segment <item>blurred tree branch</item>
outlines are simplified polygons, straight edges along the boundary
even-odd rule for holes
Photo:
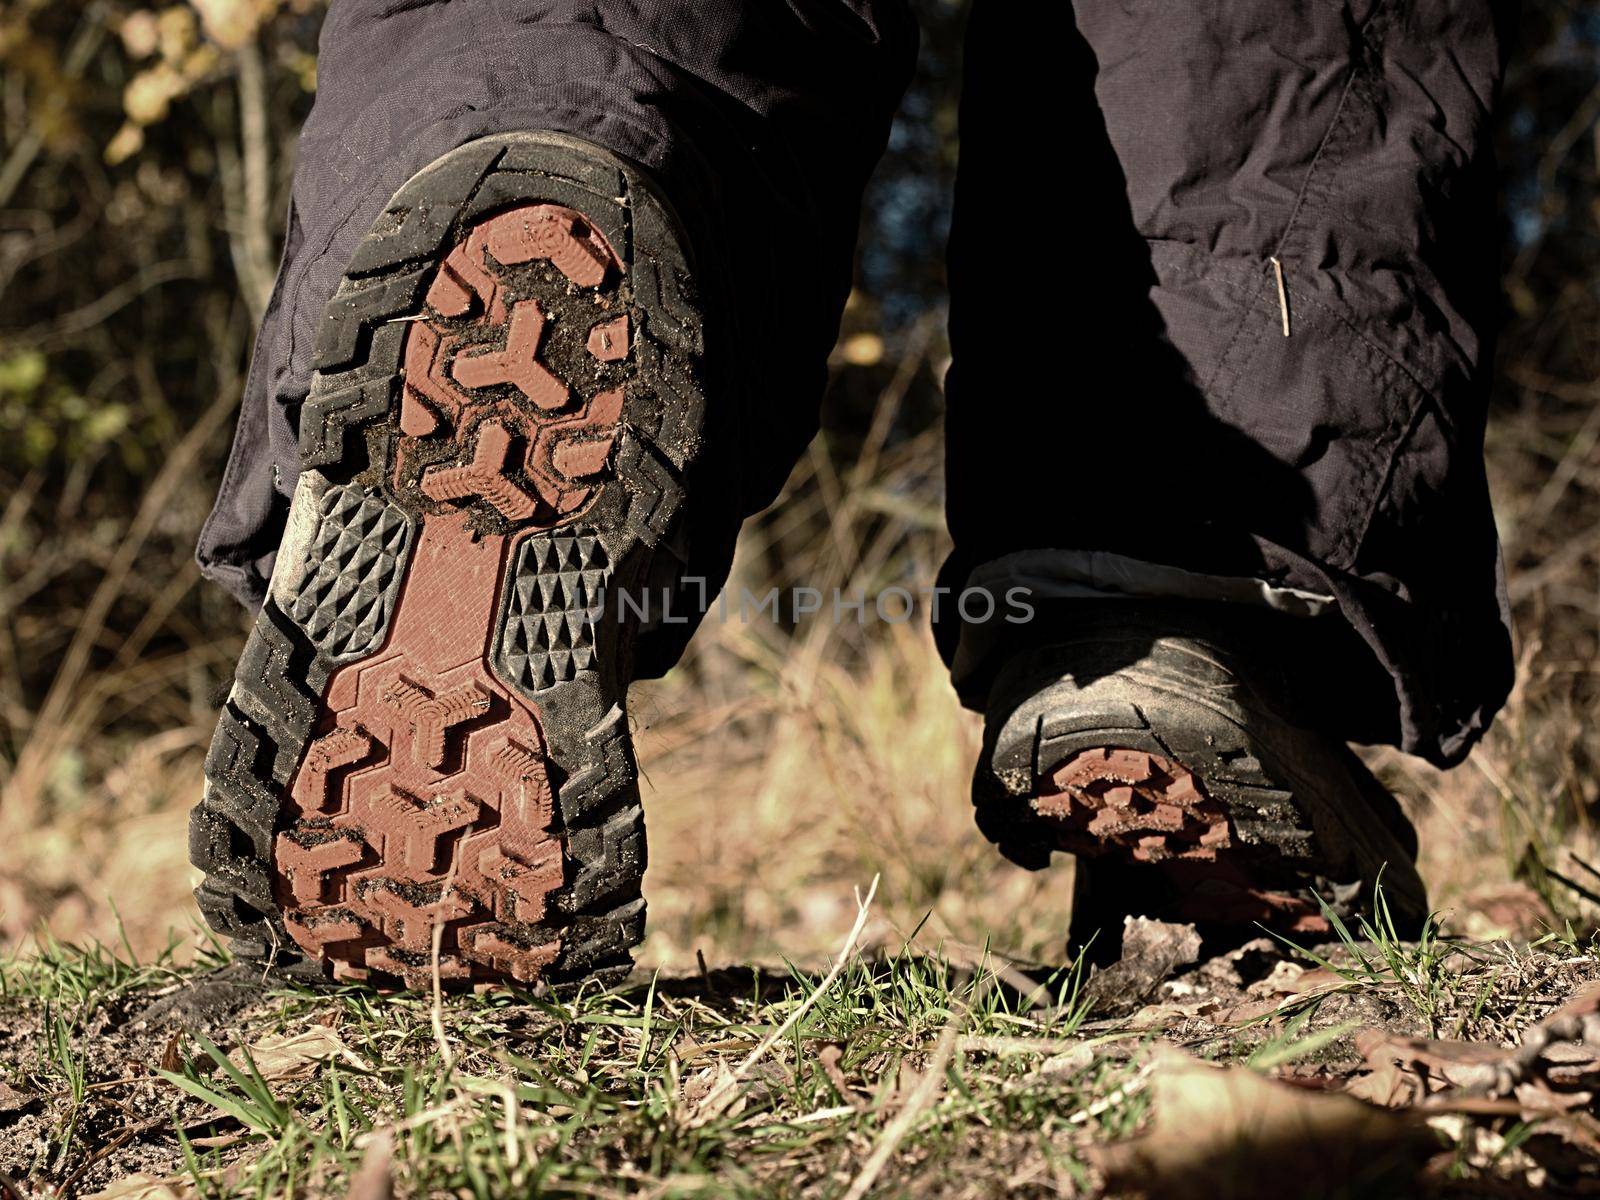
[[[6,208],[45,144],[43,122],[36,118],[22,134],[0,167],[0,209]],[[62,61],[62,76],[70,82],[82,76],[100,45],[105,30],[104,21],[105,5],[96,1],[87,7],[77,32],[68,47]]]

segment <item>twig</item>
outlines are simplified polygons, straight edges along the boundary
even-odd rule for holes
[[[3,811],[15,821],[31,817],[34,793],[61,745],[77,734],[62,721],[76,694],[113,604],[123,594],[124,584],[146,542],[161,519],[169,513],[171,496],[189,480],[191,466],[232,411],[238,396],[230,389],[224,390],[172,451],[145,495],[91,599],[33,723],[31,733],[18,756],[9,779],[5,781]]]
[[[1099,1099],[1072,1114],[1065,1119],[1067,1124],[1080,1124],[1100,1115],[1140,1091],[1154,1068],[1154,1063],[1149,1063],[1140,1069],[1131,1080]]]
[[[40,118],[45,114],[34,113],[28,127],[0,168],[0,210],[8,207],[15,192],[45,144],[44,130],[48,123]],[[96,3],[88,9],[64,57],[62,74],[66,80],[75,81],[82,76],[101,41],[105,30],[104,18],[105,5]]]
[[[347,1195],[350,1200],[391,1200],[393,1193],[392,1169],[393,1139],[391,1134],[386,1131],[372,1138],[368,1144],[360,1167],[351,1179]]]
[[[1540,863],[1544,874],[1562,884],[1579,896],[1593,904],[1600,905],[1600,896],[1590,889],[1585,887],[1546,863]]]
[[[1090,1041],[1080,1038],[993,1036],[965,1036],[960,1039],[958,1048],[964,1052],[1000,1055],[1019,1054],[1056,1055],[1092,1045]]]
[[[1551,226],[1550,206],[1559,194],[1556,184],[1557,173],[1561,164],[1586,131],[1593,127],[1600,112],[1600,85],[1597,85],[1579,105],[1564,126],[1547,143],[1538,170],[1539,193],[1545,200],[1540,227],[1535,236],[1528,239],[1519,252],[1509,272],[1511,278],[1517,280],[1525,278],[1542,248]]]
[[[783,1123],[791,1126],[835,1120],[841,1118],[857,1115],[859,1111],[856,1107],[849,1105],[844,1105],[820,1109],[808,1114],[791,1119]]]
[[[795,1010],[789,1017],[757,1045],[735,1070],[718,1081],[701,1101],[694,1123],[702,1123],[720,1114],[732,1101],[739,1085],[754,1067],[815,1004],[828,990],[849,962],[866,922],[882,875],[875,875],[864,899],[858,898],[858,915],[836,958],[835,963],[819,985]]]
[[[1600,404],[1595,404],[1592,397],[1590,403],[1594,405],[1578,432],[1572,439],[1566,452],[1532,502],[1517,519],[1518,530],[1522,530],[1540,521],[1554,509],[1590,457],[1600,439]]]
[[[454,884],[456,865],[454,861],[441,889],[435,911],[437,915],[432,928],[431,943],[431,972],[432,1002],[430,1010],[430,1021],[434,1038],[440,1051],[444,1073],[447,1077],[454,1069],[455,1057],[447,1036],[443,1016],[441,961],[442,940],[444,929],[444,906]]]
[[[58,1189],[61,1194],[69,1194],[69,1190],[88,1170],[102,1161],[136,1137],[167,1124],[169,1118],[162,1116],[133,1125],[129,1125],[71,1172],[60,1184]],[[149,1082],[146,1076],[142,1082]],[[18,1191],[19,1196],[27,1194]]]
[[[240,219],[241,256],[247,265],[244,291],[253,316],[258,322],[264,313],[273,285],[268,118],[268,108],[263,61],[258,45],[251,40],[238,50],[238,85],[243,191]]]
[[[146,267],[131,278],[105,292],[89,303],[40,325],[17,331],[7,331],[8,338],[43,351],[58,349],[80,334],[93,328],[155,288],[174,282],[194,280],[202,276],[201,266],[193,260],[174,259]]]
[[[866,492],[875,476],[882,452],[911,384],[925,364],[934,334],[947,321],[947,315],[938,309],[923,315],[914,326],[894,375],[878,399],[867,435],[851,472],[849,496],[858,497]]]

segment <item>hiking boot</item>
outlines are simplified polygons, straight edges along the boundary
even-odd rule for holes
[[[635,168],[584,142],[552,134],[506,134],[464,144],[417,174],[393,198],[353,255],[320,326],[311,391],[299,416],[301,473],[266,601],[242,656],[206,763],[207,789],[192,818],[191,856],[206,877],[195,895],[206,918],[244,957],[315,965],[337,978],[408,984],[496,981],[524,985],[625,976],[643,929],[644,827],[624,705],[640,611],[613,598],[645,581],[654,554],[675,526],[702,419],[702,321],[685,246],[665,205]]]
[[[1253,627],[1265,617],[1243,606],[1181,605],[1158,601],[1082,602],[1069,633],[1009,658],[991,689],[983,753],[973,786],[978,825],[1010,860],[1037,870],[1059,850],[1080,858],[1070,943],[1099,962],[1117,957],[1125,915],[1196,924],[1212,950],[1260,935],[1262,928],[1317,940],[1332,929],[1322,905],[1344,919],[1371,910],[1380,876],[1385,904],[1401,933],[1415,929],[1428,913],[1424,886],[1415,871],[1416,836],[1395,801],[1346,746],[1289,720],[1292,690],[1274,652],[1252,655]]]

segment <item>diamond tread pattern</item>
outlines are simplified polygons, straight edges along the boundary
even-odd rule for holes
[[[363,656],[373,650],[385,631],[402,575],[412,527],[403,510],[356,488],[334,484],[322,495],[316,532],[307,550],[304,566],[306,572],[290,612],[295,621],[322,653],[334,659]]]
[[[508,591],[508,606],[501,630],[498,665],[502,676],[531,693],[571,680],[593,667],[596,652],[593,622],[595,611],[604,601],[610,570],[603,543],[593,531],[534,537],[520,544]]]

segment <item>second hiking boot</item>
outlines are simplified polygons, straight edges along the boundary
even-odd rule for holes
[[[1027,867],[1043,867],[1057,850],[1080,858],[1071,940],[1079,950],[1094,939],[1092,958],[1114,957],[1125,915],[1138,915],[1197,924],[1213,945],[1260,935],[1260,926],[1313,939],[1330,932],[1322,902],[1342,918],[1370,910],[1378,882],[1397,927],[1413,929],[1428,912],[1424,887],[1414,868],[1415,837],[1394,800],[1346,746],[1286,719],[1287,689],[1263,642],[1253,658],[1249,610],[1151,601],[1085,602],[1069,633],[1013,657],[994,681],[974,795],[979,825],[1007,856]]]
[[[402,186],[356,251],[326,311],[316,348],[316,374],[300,417],[301,473],[268,596],[240,662],[206,765],[207,790],[192,819],[191,856],[206,876],[196,895],[206,919],[248,957],[317,964],[336,977],[395,983],[507,981],[523,985],[625,975],[643,928],[644,831],[625,709],[634,625],[608,597],[642,582],[654,552],[682,514],[682,474],[695,454],[702,417],[702,322],[687,252],[666,207],[634,168],[583,142],[548,134],[511,134],[472,142],[443,157]]]

